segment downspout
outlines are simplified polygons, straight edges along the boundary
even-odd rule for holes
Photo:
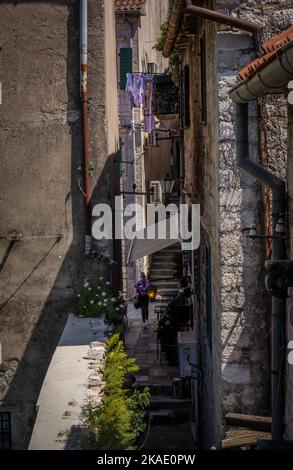
[[[276,226],[280,217],[284,216],[286,205],[286,191],[284,181],[277,177],[257,163],[250,160],[249,153],[249,130],[248,103],[240,104],[236,104],[237,163],[239,167],[262,183],[270,187],[272,191],[272,225],[274,238],[272,240],[272,260],[286,260],[286,244],[283,238],[277,237],[276,230]],[[275,441],[282,441],[284,430],[284,406],[285,402],[284,393],[284,339],[285,323],[286,301],[283,299],[272,297],[272,365],[271,376],[272,388],[271,392],[272,396],[272,439]]]
[[[214,10],[194,5],[191,0],[173,0],[172,7],[169,16],[166,38],[163,51],[163,56],[166,58],[170,57],[174,48],[174,44],[180,29],[181,24],[185,14],[187,14],[193,17],[200,18],[226,25],[255,34],[259,33],[262,29],[262,25],[246,20],[234,17],[230,15],[224,14]]]
[[[89,140],[89,127],[88,104],[88,0],[80,0],[80,72],[81,90],[82,112],[83,142],[84,177],[85,191],[84,189],[85,205],[85,253],[90,254],[92,238],[91,233],[91,192],[90,169]]]
[[[186,12],[198,17],[215,22],[217,22],[221,24],[225,24],[231,27],[233,27],[253,33],[255,33],[260,30],[262,26],[253,22],[241,19],[225,14],[219,12],[214,10],[193,5],[192,0],[186,0]]]

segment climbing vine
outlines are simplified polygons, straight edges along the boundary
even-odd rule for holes
[[[180,79],[179,70],[179,58],[178,54],[172,54],[169,58],[169,69],[171,77],[174,83],[178,86],[179,86]],[[166,20],[161,23],[160,30],[160,35],[156,43],[153,47],[156,51],[161,52],[163,51],[166,38],[167,34],[168,25],[168,21]]]

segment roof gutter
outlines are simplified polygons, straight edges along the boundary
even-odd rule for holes
[[[196,17],[223,24],[253,33],[257,33],[262,29],[261,25],[218,12],[210,9],[197,6],[192,3],[192,0],[173,0],[173,2],[169,17],[166,40],[164,45],[163,56],[167,58],[172,54],[183,16],[186,14]]]
[[[272,62],[266,64],[262,70],[254,75],[254,76],[242,81],[233,88],[230,92],[231,99],[236,103],[240,104],[255,100],[259,97],[268,94],[283,93],[289,81],[293,79],[293,41],[284,46]]]
[[[180,27],[182,19],[184,15],[184,0],[173,0],[172,6],[170,12],[168,22],[167,33],[163,51],[163,56],[168,59],[172,53],[174,46]]]

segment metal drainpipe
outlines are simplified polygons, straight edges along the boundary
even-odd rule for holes
[[[194,5],[193,4],[192,0],[186,0],[186,12],[201,18],[223,24],[253,33],[257,32],[263,27],[259,24],[253,23],[253,22],[238,18],[230,15],[224,14],[214,10]]]
[[[90,169],[89,140],[89,127],[88,104],[88,0],[80,0],[80,65],[81,89],[82,111],[83,137],[83,148],[85,195],[85,253],[87,254],[90,252],[92,239],[91,232],[91,192]]]
[[[275,441],[282,441],[284,430],[284,342],[285,322],[286,300],[273,297],[272,300],[272,367],[271,374],[272,388],[271,392],[272,396],[272,439]],[[286,204],[286,191],[284,181],[277,177],[257,163],[250,160],[249,155],[249,143],[248,130],[249,126],[248,109],[248,103],[243,104],[236,104],[236,121],[237,143],[237,162],[238,166],[264,184],[270,187],[272,191],[272,213],[273,235],[280,216],[284,215]],[[272,245],[272,260],[282,260],[286,259],[286,244],[284,239],[280,238],[273,238]]]

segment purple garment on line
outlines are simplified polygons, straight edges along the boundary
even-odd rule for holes
[[[132,74],[128,73],[127,76],[126,90],[129,95],[131,107],[139,108],[141,106],[145,107],[146,84],[146,82],[144,74],[140,74],[134,73]]]
[[[143,107],[145,115],[144,122],[144,131],[150,133],[155,129],[155,118],[153,114],[153,75],[148,75],[136,73],[128,73],[127,76],[126,91],[128,92],[130,101],[130,106],[138,108]],[[147,85],[148,87],[148,96],[147,93]]]
[[[133,76],[131,73],[127,73],[126,91],[128,92],[130,104],[131,108],[135,107],[134,93],[134,89]]]

